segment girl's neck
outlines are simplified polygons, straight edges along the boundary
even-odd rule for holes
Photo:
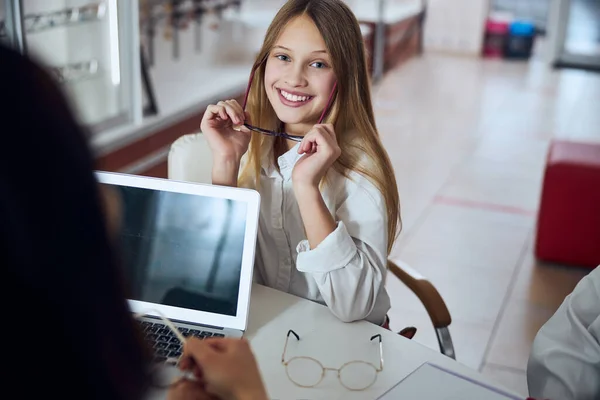
[[[283,131],[291,135],[299,136],[303,136],[312,128],[314,124],[283,124]]]
[[[304,136],[312,127],[312,125],[304,124],[283,124],[283,131],[288,134],[296,136]],[[285,140],[286,144],[285,149],[290,150],[298,144],[298,142],[290,140]]]

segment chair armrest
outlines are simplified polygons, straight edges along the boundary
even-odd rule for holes
[[[388,260],[388,269],[410,289],[420,300],[426,309],[435,328],[444,328],[449,326],[452,321],[449,311],[443,299],[431,282],[404,263],[401,267],[392,261]]]

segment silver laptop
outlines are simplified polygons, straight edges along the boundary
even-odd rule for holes
[[[181,344],[159,317],[166,317],[187,337],[242,337],[247,326],[256,242],[260,200],[258,192],[252,190],[205,185],[114,173],[96,172],[100,184],[111,186],[120,197],[122,213],[120,232],[120,257],[129,294],[129,305],[133,313],[146,315],[140,319],[148,342],[153,343],[157,360],[164,361],[179,359]]]

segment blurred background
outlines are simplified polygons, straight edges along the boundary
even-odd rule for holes
[[[531,343],[536,333],[583,276],[600,263],[600,0],[347,0],[361,24],[372,76],[377,126],[395,168],[402,204],[403,229],[391,258],[404,261],[432,281],[446,302],[454,320],[450,327],[459,361],[526,395],[525,371]],[[243,96],[251,65],[268,26],[283,0],[102,0],[4,0],[0,2],[0,39],[43,61],[60,80],[82,122],[89,127],[99,169],[168,178],[168,155],[174,140],[198,130],[203,111],[210,102]],[[392,298],[391,323],[395,331],[412,324],[420,329],[414,339],[437,350],[435,335],[423,306],[396,278],[390,277],[387,284]]]

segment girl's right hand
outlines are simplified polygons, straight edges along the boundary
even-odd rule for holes
[[[226,101],[221,101],[215,105],[209,105],[203,116],[201,124],[201,130],[205,137],[210,147],[214,157],[219,160],[226,160],[239,162],[248,149],[251,136],[251,131],[246,128],[243,124],[245,120],[249,120],[249,116],[235,99]]]

